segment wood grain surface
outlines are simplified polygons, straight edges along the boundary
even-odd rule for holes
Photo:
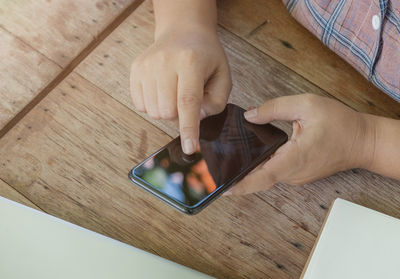
[[[85,56],[90,47],[107,33],[107,28],[113,29],[118,18],[124,16],[124,12],[129,14],[141,1],[130,0],[100,1],[60,0],[54,1],[40,0],[36,1],[30,0],[22,1],[2,1],[0,8],[0,56],[1,62],[0,71],[0,135],[6,132],[1,131],[11,121],[16,117],[15,122],[23,117],[17,115],[37,97],[41,98],[46,95],[38,96],[49,86],[57,83],[63,78],[62,71],[70,71],[79,60],[79,55]]]
[[[43,1],[7,1],[0,9],[0,133],[0,195],[42,210],[58,217],[219,278],[298,278],[331,203],[337,196],[400,218],[400,182],[359,169],[343,172],[301,187],[279,184],[268,191],[240,197],[222,197],[197,216],[184,216],[133,185],[126,175],[131,168],[178,134],[175,124],[164,121],[155,121],[135,111],[129,92],[130,63],[153,42],[154,19],[151,2],[147,0],[135,10],[140,1]],[[400,106],[373,86],[342,60],[331,52],[292,18],[278,0],[219,0],[219,35],[227,53],[233,76],[233,88],[230,101],[246,108],[263,102],[267,99],[279,96],[310,92],[325,96],[331,96],[360,111],[399,118]],[[7,133],[1,133],[1,128],[10,119],[14,120]],[[290,123],[278,122],[278,126],[291,133]]]
[[[52,1],[42,0],[25,0],[23,1],[4,1],[0,8],[0,20],[2,28],[11,33],[62,67],[67,66],[80,52],[87,45],[121,13],[125,9],[135,0],[116,0],[112,1],[102,0],[89,1],[73,0],[56,0]]]
[[[153,151],[169,141],[170,137],[78,75],[71,74],[0,141],[0,178],[25,195],[47,212],[61,218],[157,254],[166,258],[220,278],[294,278],[300,274],[315,237],[256,195],[221,198],[197,216],[186,216],[169,207],[135,186],[127,179],[127,173],[132,166],[142,160]]]
[[[293,220],[304,229],[316,236],[318,233],[331,203],[338,197],[345,199],[376,210],[400,219],[400,181],[393,180],[361,169],[356,169],[336,174],[329,177],[304,186],[296,187],[284,184],[278,184],[273,188],[267,191],[257,194],[277,209]]]
[[[395,101],[375,87],[348,64],[325,46],[313,35],[292,18],[280,0],[219,0],[219,23],[228,30],[239,36],[270,56],[337,98],[356,110],[394,118],[400,118],[400,105]]]
[[[43,55],[13,35],[9,33],[0,27],[0,117],[0,131],[13,116],[14,116],[40,91],[50,82],[55,75],[61,71],[61,67],[51,61]]]
[[[16,202],[20,203],[38,210],[42,210],[34,204],[29,200],[19,193],[13,188],[4,182],[5,181],[0,180],[0,196]]]

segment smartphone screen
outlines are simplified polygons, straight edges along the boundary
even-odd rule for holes
[[[243,173],[248,171],[267,158],[281,145],[287,140],[287,134],[270,124],[262,125],[252,124],[246,121],[243,115],[244,110],[236,105],[228,104],[224,111],[217,115],[209,117],[200,122],[200,137],[196,152],[189,156],[183,153],[179,137],[172,141],[159,151],[134,168],[132,172],[135,178],[141,180],[147,187],[151,187],[158,192],[186,206],[195,206],[215,192],[219,188],[231,183]]]

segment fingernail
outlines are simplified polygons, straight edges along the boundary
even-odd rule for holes
[[[194,153],[195,149],[195,145],[194,140],[190,139],[185,139],[184,142],[183,149],[185,150],[183,150],[186,154],[190,154]]]
[[[204,109],[201,108],[200,113],[200,118],[203,119],[207,116],[206,111],[205,113]]]
[[[248,111],[247,110],[244,114],[244,116],[246,119],[250,119],[253,118],[257,116],[257,109],[253,109]]]

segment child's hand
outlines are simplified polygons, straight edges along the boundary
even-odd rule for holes
[[[198,143],[200,119],[208,115],[216,114],[224,110],[231,88],[231,75],[225,54],[215,30],[204,28],[189,28],[183,24],[183,26],[157,34],[155,42],[140,56],[133,62],[131,70],[131,92],[134,104],[139,111],[147,112],[149,116],[155,119],[176,119],[179,115],[179,124],[182,146],[185,153],[190,154],[194,152]]]
[[[277,150],[270,160],[258,167],[235,186],[227,193],[244,194],[268,189],[278,182],[283,182],[295,185],[300,185],[308,183],[346,169],[368,166],[372,162],[374,154],[374,130],[371,123],[367,123],[365,115],[356,112],[335,100],[310,94],[282,97],[270,100],[257,109],[246,112],[245,117],[249,122],[261,124],[276,120],[293,121],[293,133],[291,139]]]

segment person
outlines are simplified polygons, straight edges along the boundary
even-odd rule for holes
[[[198,145],[200,119],[223,111],[228,99],[232,84],[230,71],[226,56],[217,34],[217,10],[215,0],[153,0],[156,25],[154,43],[131,64],[131,92],[135,107],[155,119],[178,119],[183,151],[187,154],[193,153]],[[293,133],[288,142],[279,148],[271,158],[254,170],[233,188],[228,193],[242,194],[265,190],[279,182],[302,185],[344,170],[355,168],[363,168],[379,174],[400,180],[400,120],[391,119],[357,112],[335,100],[311,94],[291,95],[268,100],[260,107],[246,111],[245,116],[249,122],[261,124],[276,120],[292,121]],[[373,83],[399,102],[400,99],[400,2],[385,0],[283,0],[290,13],[334,51],[344,58]]]

